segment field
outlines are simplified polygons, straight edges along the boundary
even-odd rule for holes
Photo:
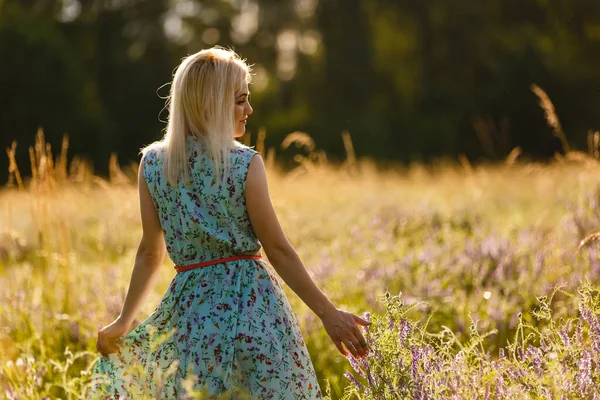
[[[338,167],[306,158],[298,171],[284,174],[272,167],[269,171],[271,195],[282,226],[318,285],[338,307],[360,314],[369,312],[374,322],[368,335],[375,354],[361,365],[340,355],[318,320],[286,285],[286,292],[298,319],[324,392],[329,381],[332,399],[351,396],[352,390],[364,398],[591,398],[600,386],[600,334],[598,289],[584,282],[597,283],[600,276],[600,255],[593,241],[579,249],[580,240],[600,229],[600,165],[593,158],[559,159],[547,165],[525,162],[474,166],[450,162],[381,170],[366,159]],[[128,172],[113,173],[112,182],[73,171],[61,181],[41,176],[25,189],[2,189],[0,197],[0,397],[19,399],[83,398],[88,377],[86,371],[96,359],[95,344],[97,330],[117,317],[124,299],[141,233],[136,187],[125,178]],[[153,311],[175,273],[170,263],[166,261],[159,281],[139,316],[138,323]],[[354,378],[343,375],[351,370]]]

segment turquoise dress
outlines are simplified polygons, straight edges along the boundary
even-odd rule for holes
[[[191,391],[203,391],[215,395],[234,393],[234,389],[253,399],[322,399],[315,371],[293,311],[273,268],[263,259],[240,259],[177,273],[154,312],[135,329],[119,339],[119,351],[99,359],[93,368],[91,398],[142,398],[182,399]],[[181,266],[237,255],[257,254],[262,247],[251,225],[245,203],[245,180],[249,164],[256,151],[237,142],[231,153],[232,166],[230,178],[222,189],[216,184],[211,164],[204,155],[204,145],[190,135],[186,141],[193,182],[191,187],[168,187],[162,172],[162,153],[155,149],[149,150],[142,159],[144,177],[160,219],[169,256],[176,265]]]

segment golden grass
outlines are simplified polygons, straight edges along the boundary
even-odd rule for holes
[[[536,84],[532,84],[531,89],[538,97],[540,100],[540,105],[545,112],[545,115],[548,125],[553,128],[553,135],[560,140],[565,154],[570,153],[570,147],[556,112],[554,105],[545,91]]]
[[[394,265],[416,246],[428,247],[419,233],[413,235],[408,228],[421,220],[427,225],[431,215],[444,222],[460,214],[485,219],[485,227],[493,227],[495,232],[510,234],[525,227],[551,233],[564,245],[559,251],[577,251],[577,244],[562,229],[566,204],[600,183],[600,169],[593,143],[587,154],[570,152],[548,165],[524,162],[519,156],[520,149],[514,149],[503,164],[473,164],[464,156],[457,162],[444,159],[430,165],[418,164],[382,168],[373,160],[356,157],[349,133],[341,134],[347,153],[346,161],[338,165],[331,163],[308,135],[296,132],[286,143],[288,147],[300,141],[298,169],[286,174],[276,168],[274,147],[267,150],[267,161],[272,199],[283,228],[318,285],[339,306],[358,313],[375,306],[375,298],[388,285],[397,287],[403,283],[364,279],[374,265]],[[67,168],[68,137],[63,140],[60,156],[54,157],[40,130],[31,152],[32,179],[24,180],[15,164],[11,168],[11,186],[0,192],[0,325],[0,365],[30,352],[41,359],[60,359],[66,346],[77,351],[91,350],[97,330],[117,315],[123,301],[141,232],[137,188],[131,174],[136,168],[122,170],[115,155],[111,157],[109,179],[95,177],[85,160],[75,158]],[[285,285],[286,292],[297,315],[319,373],[328,375],[337,394],[345,383],[337,372],[344,361],[323,335],[314,317],[296,295]],[[141,317],[152,312],[175,273],[167,259],[157,285],[144,306]],[[257,149],[264,153],[266,132],[257,134]],[[392,233],[385,229],[390,220],[398,226]],[[555,275],[563,273],[554,266],[544,272]],[[472,304],[464,302],[456,306],[468,311]],[[8,152],[13,161],[16,149],[14,143]],[[596,235],[588,238],[586,245],[596,239]]]

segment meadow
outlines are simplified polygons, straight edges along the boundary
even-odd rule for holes
[[[512,157],[503,163],[472,165],[466,160],[381,168],[372,160],[355,160],[346,134],[348,158],[342,166],[329,163],[306,136],[298,133],[289,140],[305,146],[311,155],[297,157],[298,169],[288,173],[277,169],[270,153],[269,174],[271,195],[282,226],[317,284],[337,306],[370,318],[375,322],[364,332],[371,346],[370,356],[360,361],[340,355],[316,317],[285,284],[324,392],[333,399],[468,398],[597,398],[600,387],[600,291],[595,285],[600,277],[600,254],[592,234],[600,229],[600,162],[593,156],[573,152],[544,165]],[[37,148],[32,150],[33,180],[23,183],[13,167],[12,186],[0,189],[0,396],[9,399],[84,398],[90,369],[98,356],[95,350],[96,331],[117,317],[124,299],[141,233],[137,189],[132,178],[135,166],[120,168],[113,157],[110,178],[95,177],[78,158],[67,169],[65,147],[56,160],[40,135]],[[137,324],[153,311],[176,272],[167,258],[159,280],[139,316]]]

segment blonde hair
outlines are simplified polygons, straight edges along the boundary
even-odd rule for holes
[[[164,155],[163,171],[169,184],[176,186],[181,182],[190,183],[186,142],[186,135],[192,135],[204,143],[218,181],[223,182],[227,178],[230,168],[230,151],[236,145],[234,136],[235,130],[234,111],[236,94],[243,88],[244,83],[249,83],[251,79],[251,69],[240,56],[233,51],[218,47],[213,47],[185,57],[175,71],[169,95],[166,102],[166,107],[169,113],[165,136],[162,139],[147,146],[141,150],[142,154],[153,148],[160,148]]]

